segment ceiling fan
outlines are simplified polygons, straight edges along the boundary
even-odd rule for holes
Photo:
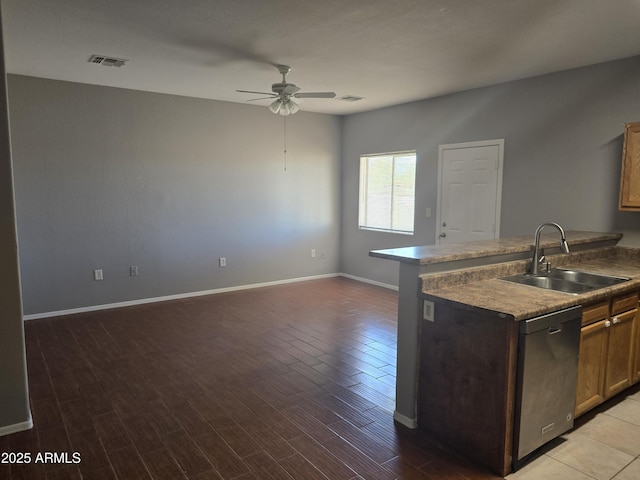
[[[300,98],[333,98],[336,96],[335,92],[299,92],[300,88],[293,84],[286,81],[286,75],[290,72],[291,68],[286,65],[276,65],[282,77],[282,82],[272,84],[272,93],[242,90],[236,90],[237,92],[254,94],[267,95],[268,96],[250,100],[248,101],[255,101],[269,99],[275,99],[269,106],[271,112],[285,116],[296,113],[299,109],[299,105],[293,100]]]

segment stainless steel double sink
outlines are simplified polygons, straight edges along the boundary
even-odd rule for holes
[[[520,274],[500,278],[503,280],[571,294],[578,294],[618,284],[630,280],[630,278],[597,274],[574,270],[554,268],[549,271],[536,274]]]

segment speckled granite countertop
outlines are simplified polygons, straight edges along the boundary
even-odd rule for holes
[[[419,265],[425,265],[477,258],[526,252],[533,251],[533,235],[527,235],[491,240],[463,243],[451,245],[437,245],[405,247],[390,249],[370,251],[369,256],[381,258]],[[580,231],[566,231],[567,240],[570,246],[589,243],[610,241],[615,244],[622,238],[622,234]],[[553,230],[544,232],[541,236],[541,246],[545,248],[557,247],[559,243],[558,233]]]
[[[525,260],[483,267],[478,267],[437,274],[426,274],[421,276],[423,298],[453,303],[464,308],[488,310],[511,317],[518,321],[576,305],[584,305],[617,294],[640,288],[640,249],[620,247],[608,247],[569,254],[562,254],[549,257],[553,267],[567,268],[608,275],[628,277],[632,279],[611,287],[602,288],[576,295],[500,280],[500,277],[526,272],[529,261]]]

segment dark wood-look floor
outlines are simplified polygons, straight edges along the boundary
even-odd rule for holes
[[[0,465],[0,479],[139,479],[333,479],[434,479],[483,480],[497,477],[441,449],[420,432],[393,424],[395,386],[397,293],[342,278],[336,278],[25,322],[30,392],[35,428],[0,438],[0,451],[30,452],[33,460],[39,452],[81,452],[80,464]]]

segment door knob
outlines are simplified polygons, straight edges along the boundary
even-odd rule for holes
[[[446,232],[441,232],[443,233],[440,233],[439,237],[443,238],[446,237]]]

